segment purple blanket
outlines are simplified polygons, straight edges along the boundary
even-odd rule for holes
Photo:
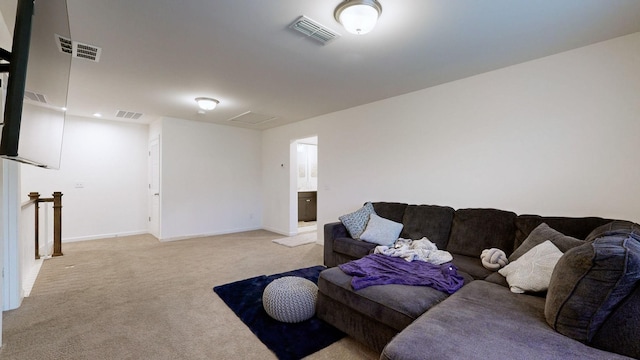
[[[353,277],[351,283],[354,289],[358,290],[372,285],[395,284],[429,286],[435,289],[451,294],[461,288],[464,283],[464,278],[457,273],[457,269],[451,262],[440,265],[436,265],[422,261],[416,261],[408,262],[402,258],[386,256],[379,254],[371,254],[360,259],[339,265],[340,270]]]

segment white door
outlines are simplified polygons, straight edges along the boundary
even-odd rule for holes
[[[160,164],[160,142],[159,138],[153,138],[149,144],[149,184],[148,188],[149,210],[149,217],[148,228],[149,232],[157,238],[160,239]]]

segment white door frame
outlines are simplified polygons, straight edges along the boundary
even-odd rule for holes
[[[297,145],[303,140],[315,138],[317,144],[318,141],[318,135],[312,135],[310,136],[302,137],[291,141],[290,146],[290,173],[289,171],[290,199],[289,224],[289,234],[290,236],[298,234],[298,190],[297,186],[298,176],[298,162]]]
[[[148,188],[148,202],[149,206],[148,231],[154,236],[159,239],[161,239],[161,217],[160,194],[161,185],[160,166],[160,137],[158,136],[153,138],[149,142],[148,155],[148,167],[149,171]]]

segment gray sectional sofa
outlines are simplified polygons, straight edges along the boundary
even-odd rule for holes
[[[389,285],[372,286],[356,291],[351,287],[351,277],[336,266],[369,255],[376,244],[353,239],[341,221],[324,225],[324,262],[328,268],[319,275],[317,313],[320,318],[381,353],[381,359],[485,359],[489,358],[522,359],[610,359],[640,358],[640,226],[632,222],[590,217],[579,218],[518,215],[513,212],[494,209],[459,209],[443,206],[380,202],[372,204],[376,214],[404,225],[400,237],[408,239],[426,238],[453,255],[453,262],[466,284],[452,296],[425,286]],[[518,294],[511,292],[505,277],[484,267],[479,257],[483,249],[501,248],[513,262],[541,238],[548,238],[564,253],[554,267],[548,292]]]

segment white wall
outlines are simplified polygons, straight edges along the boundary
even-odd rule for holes
[[[163,118],[162,123],[161,154],[161,240],[173,240],[196,236],[212,235],[258,229],[262,227],[261,176],[261,132],[254,130],[243,129],[200,122],[169,118]]]
[[[295,167],[297,162],[297,149],[296,140],[316,136],[318,127],[317,121],[313,119],[273,129],[262,132],[262,163],[263,179],[262,183],[263,215],[263,228],[277,233],[291,236],[297,234],[297,192],[296,188],[297,174]],[[318,140],[318,175],[318,187],[322,182],[324,169],[320,159],[323,145],[321,136]],[[320,209],[322,198],[318,192],[318,210]]]
[[[286,229],[290,226],[290,198],[287,171],[279,169],[279,164],[289,167],[289,141],[317,133],[319,144],[318,220],[320,224],[336,221],[339,215],[354,210],[367,200],[449,205],[455,208],[474,207],[494,207],[522,213],[565,216],[599,216],[640,221],[640,140],[640,32],[631,35],[377,102],[265,131],[263,145],[265,228]]]
[[[68,116],[65,125],[60,170],[48,170],[22,164],[22,199],[26,201],[28,193],[34,191],[40,193],[41,197],[50,197],[55,190],[63,192],[62,227],[63,242],[146,233],[148,210],[146,199],[148,126],[95,119]]]

